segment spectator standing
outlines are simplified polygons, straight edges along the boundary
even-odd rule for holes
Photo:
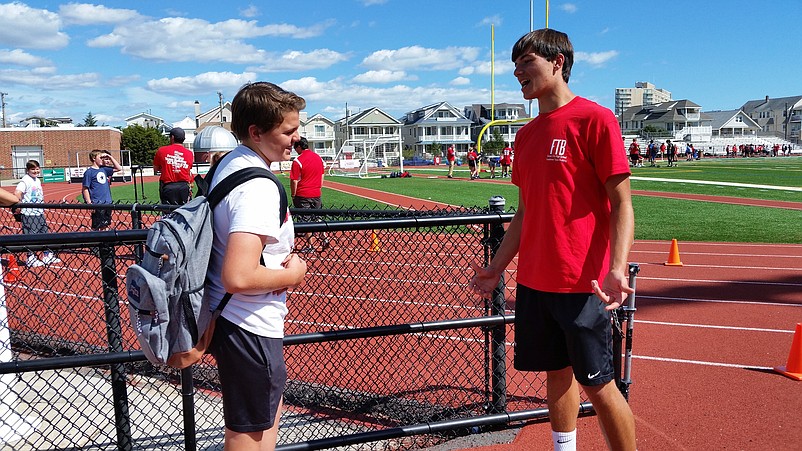
[[[477,163],[478,155],[476,151],[475,145],[471,144],[468,152],[466,157],[468,161],[468,164],[470,172],[470,178],[471,180],[480,178],[477,167]]]
[[[113,157],[109,151],[94,150],[89,153],[89,158],[92,165],[83,173],[82,190],[82,194],[84,201],[88,204],[108,204],[112,203],[112,197],[110,188],[111,176],[122,169],[117,160]],[[103,230],[110,226],[112,213],[111,209],[94,209],[91,216],[92,220],[91,227],[94,230]]]
[[[453,145],[450,145],[447,150],[447,156],[446,156],[449,168],[448,173],[448,178],[453,178],[453,173],[454,167],[456,163],[456,155],[454,150]]]
[[[323,208],[322,199],[322,187],[325,166],[320,156],[314,151],[309,149],[308,142],[305,137],[301,137],[294,145],[294,149],[298,153],[298,157],[293,160],[290,173],[290,184],[293,207],[300,209],[319,209]],[[326,249],[329,245],[325,233],[322,233],[322,248]],[[313,247],[305,247],[304,251],[312,251]],[[306,217],[305,220],[310,221],[315,217]]]
[[[676,159],[676,151],[677,153],[676,145],[672,143],[670,139],[666,141],[666,147],[668,163],[667,167],[677,166]]]
[[[510,167],[512,155],[512,149],[508,144],[502,151],[502,155],[500,161],[502,169],[501,177],[510,177]]]
[[[653,139],[649,141],[648,148],[649,159],[650,163],[650,167],[654,167],[656,164],[656,159],[658,148],[659,147],[655,144]]]
[[[633,138],[631,143],[629,147],[629,153],[631,165],[637,167],[642,167],[642,158],[640,154],[640,148],[636,138]]]
[[[38,161],[34,160],[29,160],[26,164],[26,173],[18,184],[15,193],[16,197],[20,202],[27,203],[43,203],[44,199],[43,190],[40,177],[41,173],[41,169]],[[44,214],[44,209],[40,208],[22,208],[21,213],[23,234],[31,234],[48,233],[49,231]],[[29,252],[27,257],[26,266],[31,267],[35,267],[62,262],[51,251],[45,251],[43,257],[40,261],[33,252]]]
[[[618,122],[610,110],[572,93],[568,86],[574,52],[567,35],[552,29],[540,29],[524,35],[513,47],[512,58],[524,98],[538,100],[538,115],[518,132],[516,139],[516,167],[511,180],[519,189],[519,205],[496,254],[486,269],[472,264],[475,273],[470,285],[476,293],[489,297],[498,285],[500,276],[518,253],[514,368],[524,371],[546,371],[549,414],[555,450],[576,450],[576,427],[581,385],[593,405],[610,449],[628,451],[636,447],[634,416],[614,380],[610,311],[618,307],[633,290],[628,285],[628,256],[634,237],[634,216],[630,193],[630,172]]]
[[[214,241],[208,270],[205,294],[212,310],[216,308],[227,292],[233,294],[216,322],[210,350],[218,364],[225,428],[224,447],[227,451],[275,450],[284,389],[287,375],[282,346],[287,292],[302,282],[307,270],[306,263],[293,251],[294,241],[294,228],[291,216],[279,217],[280,187],[265,177],[245,182],[234,189],[213,210]],[[304,99],[271,83],[248,83],[238,91],[231,104],[232,130],[241,143],[220,161],[210,184],[211,190],[226,177],[243,168],[258,167],[269,170],[273,162],[288,161],[294,144],[299,138],[300,112],[305,106]]]
[[[161,204],[182,205],[188,202],[191,196],[191,185],[193,178],[191,171],[194,163],[194,153],[182,145],[185,139],[185,133],[182,128],[174,127],[169,133],[170,144],[159,148],[156,153],[153,161],[154,171],[160,172],[159,187],[160,200]]]

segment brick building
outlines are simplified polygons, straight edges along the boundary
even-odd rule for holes
[[[131,164],[120,157],[122,132],[118,129],[111,127],[33,127],[14,128],[0,128],[0,165],[3,169],[2,178],[19,178],[25,173],[25,162],[31,159],[37,160],[43,168],[72,168],[89,166],[88,153],[96,149],[111,151],[121,164]]]

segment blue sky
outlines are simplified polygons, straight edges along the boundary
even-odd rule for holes
[[[509,57],[512,44],[530,29],[530,0],[461,1],[371,0],[305,1],[113,1],[86,3],[30,0],[0,3],[0,92],[5,92],[7,121],[10,125],[30,116],[69,117],[80,124],[89,111],[104,125],[124,125],[124,118],[146,111],[172,123],[194,114],[194,101],[199,101],[204,112],[218,104],[218,91],[228,102],[244,82],[264,80],[274,82],[306,98],[308,115],[319,113],[335,120],[344,116],[346,102],[353,112],[376,106],[396,117],[422,106],[445,101],[456,107],[491,101],[491,23],[495,31],[495,102],[523,103]],[[613,109],[615,89],[645,80],[671,92],[674,99],[688,99],[708,110],[736,109],[750,99],[802,95],[802,3],[798,0],[770,0],[636,1],[578,0],[569,2],[549,1],[548,26],[570,34],[577,56],[569,86],[574,92]],[[534,1],[534,29],[546,25],[546,1]]]

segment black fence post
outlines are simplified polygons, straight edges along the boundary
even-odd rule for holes
[[[191,366],[180,370],[181,380],[181,390],[184,428],[185,451],[195,451],[197,447],[194,396],[194,386],[193,367]]]
[[[506,410],[507,393],[506,388],[506,325],[493,327],[491,335],[492,373],[492,413],[500,413]],[[490,314],[494,315],[504,316],[506,308],[505,286],[506,287],[504,272],[502,273],[499,282],[492,295]],[[500,221],[491,226],[488,244],[491,256],[494,257],[505,235],[505,230],[503,225]],[[494,196],[489,199],[490,212],[500,214],[504,212],[506,202],[503,196]]]
[[[119,297],[114,246],[103,242],[99,247],[99,256],[101,267],[101,272],[109,349],[111,353],[123,352],[122,333],[119,304]],[[115,425],[117,433],[117,449],[128,451],[133,449],[127,391],[126,373],[124,364],[110,364],[111,380],[115,414]]]

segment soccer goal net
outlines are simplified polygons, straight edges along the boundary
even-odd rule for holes
[[[334,159],[329,165],[328,175],[339,176],[346,176],[364,178],[380,178],[385,169],[391,166],[401,166],[403,162],[401,156],[401,138],[397,136],[389,136],[366,139],[348,139],[341,146]]]

